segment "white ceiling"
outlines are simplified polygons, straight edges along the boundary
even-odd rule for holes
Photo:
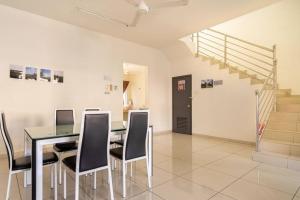
[[[274,3],[279,0],[190,0],[189,6],[181,7],[165,8],[151,12],[145,16],[142,17],[139,23],[136,27],[126,27],[94,16],[79,12],[76,6],[84,7],[108,16],[114,18],[130,23],[135,15],[136,8],[126,2],[126,0],[0,0],[0,4],[6,5],[23,10],[54,19],[72,24],[92,30],[111,35],[120,38],[156,48],[166,47],[174,41],[189,34],[218,24],[233,18]],[[155,3],[169,0],[144,0],[150,5]]]

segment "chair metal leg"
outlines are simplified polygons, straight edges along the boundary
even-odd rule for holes
[[[93,189],[96,189],[96,183],[97,185],[96,181],[97,183],[96,176],[96,170],[94,173],[94,184]]]
[[[59,184],[63,183],[62,182],[62,166],[61,153],[59,153]]]
[[[27,174],[26,173],[28,172],[24,171],[24,176],[23,183],[23,187],[26,188],[27,186]]]
[[[111,168],[109,165],[108,170],[108,179],[109,183],[110,193],[111,200],[114,200],[113,188],[112,181]]]
[[[67,187],[66,189],[67,185],[66,174],[66,170],[65,167],[63,172],[64,180],[64,199],[66,199],[66,193]]]
[[[122,180],[123,192],[123,196],[122,194],[123,198],[126,198],[126,164],[123,160],[122,162]]]
[[[54,166],[51,166],[50,173],[51,173],[50,177],[51,176],[50,180],[51,178],[51,189],[53,189],[54,188],[53,183],[54,185],[54,177],[53,176],[54,174],[53,169],[54,171]]]
[[[130,177],[134,176],[133,175],[133,162],[131,162],[130,165]]]
[[[111,158],[111,169],[114,170],[115,166],[114,158]]]
[[[151,178],[150,171],[149,160],[147,156],[146,159],[146,163],[147,169],[148,183],[148,187],[151,188],[152,188]]]
[[[79,200],[79,175],[75,174],[75,178],[76,176],[75,181],[75,200]]]
[[[12,175],[10,171],[9,173],[8,182],[7,187],[6,200],[9,200],[10,193],[11,181],[11,175]]]
[[[54,199],[57,200],[57,164],[54,164]]]

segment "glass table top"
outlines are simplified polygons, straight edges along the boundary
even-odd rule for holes
[[[47,126],[35,127],[25,128],[25,131],[31,139],[36,140],[49,139],[53,138],[64,137],[79,136],[80,132],[81,126],[80,124],[77,124],[73,125],[67,125],[51,126]],[[123,121],[113,121],[111,124],[111,132],[118,132],[126,130],[126,126],[127,122]]]

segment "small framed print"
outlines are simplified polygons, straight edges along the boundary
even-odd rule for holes
[[[185,84],[185,80],[179,80],[178,83],[178,88],[177,88],[179,92],[181,91],[185,91],[186,87],[185,86],[186,82]]]
[[[52,80],[56,83],[63,83],[64,81],[64,72],[62,71],[54,71],[54,80]]]
[[[10,78],[17,79],[23,79],[23,73],[24,69],[23,66],[15,65],[11,65],[9,66],[10,72],[9,71]]]
[[[201,88],[213,88],[214,87],[214,83],[213,79],[207,79],[205,80],[201,80]]]
[[[40,69],[40,80],[43,81],[47,82],[51,82],[51,70],[49,69]]]
[[[28,80],[37,80],[37,68],[33,67],[26,67],[25,70],[25,79]]]

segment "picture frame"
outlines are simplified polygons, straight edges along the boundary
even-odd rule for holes
[[[24,68],[23,66],[15,65],[13,65],[13,64],[9,66],[9,74],[10,78],[15,79],[23,79],[24,73]]]
[[[41,69],[40,70],[40,81],[51,82],[51,71],[52,70],[43,68]]]

